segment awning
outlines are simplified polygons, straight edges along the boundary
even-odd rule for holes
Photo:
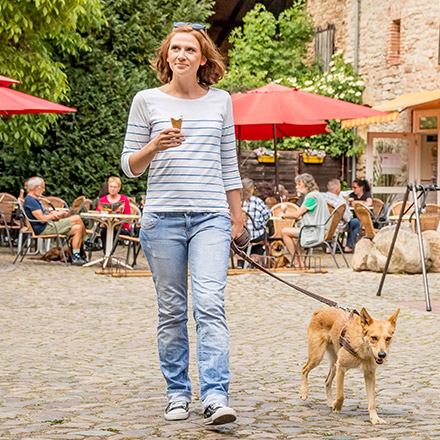
[[[405,94],[384,103],[373,107],[373,109],[382,111],[393,112],[385,116],[374,117],[355,119],[349,119],[341,121],[341,128],[349,128],[363,126],[373,124],[391,122],[398,120],[399,113],[410,107],[424,104],[435,101],[440,100],[440,90],[435,90],[433,91]]]
[[[379,105],[372,107],[375,109],[385,111],[396,111],[400,112],[404,110],[409,107],[415,106],[438,100],[440,100],[440,90],[435,90],[433,91],[416,93],[404,94],[397,98],[391,100]]]
[[[398,120],[399,112],[395,112],[385,115],[377,116],[373,116],[366,118],[349,119],[341,121],[341,128],[350,128],[368,125],[381,123],[392,122]]]

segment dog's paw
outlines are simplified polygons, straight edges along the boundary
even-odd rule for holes
[[[308,396],[308,388],[306,387],[301,387],[299,393],[300,397],[302,400],[306,400]]]
[[[332,411],[335,413],[340,413],[342,408],[343,401],[339,400],[337,400],[333,403],[332,407]]]
[[[387,424],[387,422],[383,419],[376,415],[372,416],[370,416],[370,420],[373,425],[380,424]]]
[[[333,408],[334,402],[334,400],[332,399],[327,399],[327,403],[328,407]]]

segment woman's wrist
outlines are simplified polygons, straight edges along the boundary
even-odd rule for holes
[[[242,219],[240,218],[234,219],[236,218],[232,218],[232,220],[233,224],[239,227],[243,227],[244,225],[244,223]]]
[[[154,154],[158,152],[159,150],[159,145],[158,138],[156,137],[147,144],[144,146],[143,150],[145,150],[145,153],[148,154]]]

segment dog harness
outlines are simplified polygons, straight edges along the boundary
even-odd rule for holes
[[[351,345],[348,339],[345,338],[345,336],[348,326],[349,323],[353,317],[354,314],[360,315],[359,314],[356,310],[352,310],[349,316],[348,322],[342,331],[340,336],[339,339],[340,346],[344,348],[351,354],[356,357],[358,357],[358,355]]]

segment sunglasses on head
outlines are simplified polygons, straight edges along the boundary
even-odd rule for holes
[[[201,30],[206,28],[206,26],[202,24],[198,23],[182,22],[174,22],[173,25],[174,28],[177,28],[186,25],[188,25],[192,27],[192,29],[197,30]]]

